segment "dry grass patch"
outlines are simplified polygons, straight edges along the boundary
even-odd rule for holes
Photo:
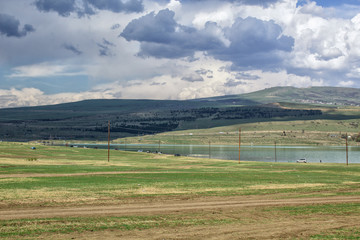
[[[350,185],[355,185],[360,184],[360,182],[344,181],[346,182],[343,182],[343,184]]]
[[[269,184],[263,185],[265,184],[259,185],[255,185],[248,187],[251,189],[261,190],[276,189],[290,189],[305,188],[320,187],[327,186],[327,184],[323,184],[317,183],[313,184],[307,183],[309,184]]]
[[[22,178],[23,177],[15,178],[1,178],[1,174],[0,177],[0,183],[18,183],[31,182],[35,182],[39,180],[32,178],[24,178],[26,177]]]
[[[38,158],[37,161],[29,161],[25,158],[21,157],[22,158],[0,158],[0,163],[6,165],[36,165],[40,166],[43,165],[72,165],[76,166],[80,165],[95,166],[100,166],[98,167],[104,166],[125,167],[132,166],[133,164],[125,162],[117,161],[108,162],[104,160],[81,160],[77,161],[66,159],[56,159],[42,158]]]
[[[0,190],[0,208],[4,206],[11,205],[15,205],[28,206],[46,204],[64,204],[84,202],[92,202],[99,199],[99,197],[93,194],[84,194],[76,190],[66,188],[54,191],[47,188],[32,190],[26,189],[18,189],[10,191],[4,190]]]
[[[148,194],[152,195],[163,194],[178,194],[187,193],[190,191],[188,190],[173,188],[164,188],[152,186],[150,187],[141,187],[137,189],[129,189],[122,191],[110,191],[110,193],[114,194],[118,193],[120,195],[140,195],[144,194],[148,195]]]
[[[292,172],[296,172],[299,170],[294,170],[296,169],[292,170],[282,170],[270,171],[268,172],[277,173],[283,173]]]

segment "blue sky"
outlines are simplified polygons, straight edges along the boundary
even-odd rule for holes
[[[328,7],[340,6],[345,4],[352,5],[360,5],[360,1],[358,0],[319,0],[315,1],[319,6]]]
[[[101,98],[114,99],[137,98],[160,99],[187,99],[244,93],[276,86],[310,87],[315,86],[360,87],[360,0],[337,1],[287,0],[83,0],[18,0],[14,1],[0,0],[0,108],[9,107],[42,105]]]

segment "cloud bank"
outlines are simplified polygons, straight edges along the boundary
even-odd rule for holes
[[[127,13],[136,12],[142,12],[144,9],[143,4],[141,0],[130,0],[126,1],[116,0],[83,0],[79,1],[71,0],[36,0],[35,5],[38,10],[42,12],[54,12],[58,13],[61,17],[67,17],[71,15],[69,14],[76,13],[80,17],[87,15],[94,15],[97,11],[104,10],[110,11],[115,13],[119,13],[123,12]]]
[[[66,0],[19,0],[15,1],[2,1],[0,5],[0,107],[36,105],[65,102],[93,98],[127,98],[184,99],[244,93],[274,86],[293,86],[302,87],[327,85],[334,86],[360,87],[360,2],[353,0],[347,1],[293,0],[206,0]]]
[[[0,12],[0,33],[8,37],[15,37],[19,38],[24,37],[29,33],[35,31],[35,29],[32,25],[28,24],[25,24],[21,30],[20,27],[20,21],[18,20],[13,16],[6,14],[1,14]]]

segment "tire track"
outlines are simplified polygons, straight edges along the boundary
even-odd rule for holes
[[[63,207],[52,207],[40,208],[22,209],[0,210],[0,220],[24,219],[45,218],[63,217],[116,216],[149,215],[160,214],[168,214],[180,212],[205,210],[214,209],[237,208],[268,206],[304,205],[325,204],[356,203],[360,203],[360,197],[329,197],[307,198],[284,199],[278,200],[266,200],[258,199],[250,200],[239,197],[239,199],[213,201],[194,201],[180,202],[176,201],[170,202],[146,204],[129,204],[119,205],[97,206],[85,206]]]

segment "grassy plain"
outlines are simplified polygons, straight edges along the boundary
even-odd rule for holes
[[[360,119],[350,119],[346,120],[310,120],[276,121],[236,124],[222,127],[218,127],[207,129],[196,129],[181,131],[168,132],[159,134],[125,138],[114,140],[113,143],[143,143],[156,144],[160,141],[163,144],[207,144],[210,142],[213,144],[237,145],[239,141],[238,131],[241,127],[241,142],[245,145],[272,145],[275,140],[278,144],[287,145],[344,145],[345,141],[344,137],[346,133],[354,138],[349,139],[349,145],[360,145],[354,140],[360,134]]]
[[[14,143],[0,142],[0,238],[9,239],[73,239],[115,239],[121,237],[125,239],[234,239],[264,239],[268,238],[283,239],[358,239],[360,235],[360,228],[357,224],[360,218],[360,165],[324,164],[269,163],[257,162],[242,162],[208,159],[203,159],[118,151],[112,150],[110,162],[107,161],[107,150],[34,145],[29,143]],[[98,214],[80,215],[80,209],[88,207],[94,210],[105,206],[127,206],[131,207],[135,205],[140,208],[157,205],[166,207],[183,204],[190,204],[191,210],[171,210],[165,211],[146,209],[150,213]],[[39,211],[46,210],[48,215],[42,217],[20,216],[28,210]],[[63,215],[59,214],[59,208],[74,209],[73,213]],[[203,208],[210,201],[224,203],[215,207]],[[234,205],[237,201],[249,203],[248,208]],[[336,203],[326,201],[328,199],[337,199]],[[7,213],[10,217],[5,219]]]

